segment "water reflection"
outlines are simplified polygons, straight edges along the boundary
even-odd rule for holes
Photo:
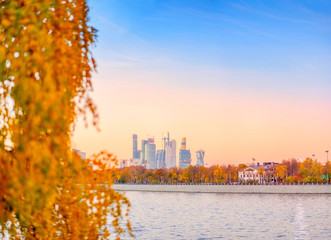
[[[304,230],[306,229],[306,223],[304,211],[304,208],[301,201],[298,201],[296,206],[295,213],[295,223],[296,227],[295,236],[296,239],[303,239],[308,238],[308,231]]]
[[[243,194],[216,194],[194,193],[169,193],[137,192],[127,192],[126,195],[132,203],[131,214],[130,218],[136,239],[278,239],[331,239],[331,232],[329,224],[331,217],[329,206],[331,195],[291,195]],[[130,239],[128,236],[123,239]]]

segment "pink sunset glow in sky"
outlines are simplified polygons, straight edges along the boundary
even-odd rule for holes
[[[259,161],[280,161],[291,157],[300,158],[310,157],[313,153],[323,161],[325,157],[324,151],[329,148],[331,132],[330,128],[331,116],[330,112],[331,106],[329,96],[326,92],[320,91],[319,96],[311,90],[311,96],[307,95],[307,90],[299,90],[294,92],[266,90],[262,91],[251,89],[201,89],[191,86],[186,86],[161,84],[152,80],[143,82],[134,73],[128,75],[124,68],[117,68],[110,71],[111,79],[95,77],[94,85],[95,89],[93,96],[100,114],[100,133],[92,126],[86,129],[80,120],[73,141],[74,146],[90,154],[106,149],[116,154],[119,159],[129,159],[132,155],[132,133],[138,134],[138,148],[142,139],[149,137],[155,137],[158,149],[162,148],[161,139],[168,130],[171,138],[176,140],[178,148],[182,137],[187,137],[187,145],[192,153],[193,162],[195,162],[195,151],[201,149],[206,150],[206,162],[218,164],[250,162],[253,157]],[[127,76],[131,81],[120,81]]]
[[[331,149],[331,61],[330,28],[325,19],[330,19],[323,11],[323,6],[310,11],[296,11],[301,7],[294,4],[285,6],[260,6],[258,2],[254,2],[250,5],[240,6],[225,2],[226,7],[202,5],[180,6],[175,2],[161,7],[154,6],[160,3],[152,1],[142,3],[138,6],[126,1],[92,1],[91,6],[91,24],[99,30],[97,47],[94,52],[98,65],[98,72],[93,75],[94,88],[93,97],[100,115],[100,133],[93,127],[86,128],[80,118],[72,140],[72,146],[90,155],[104,149],[113,153],[120,159],[128,159],[132,157],[132,134],[138,134],[138,149],[142,139],[154,136],[158,149],[162,149],[161,138],[166,132],[170,132],[170,139],[176,139],[178,150],[182,137],[187,137],[187,148],[191,150],[193,163],[196,163],[195,151],[201,149],[205,150],[205,162],[212,164],[227,164],[250,163],[254,157],[258,162],[271,161],[279,162],[291,157],[304,159],[314,154],[322,162],[326,161],[326,150]],[[297,1],[298,5],[303,4],[306,8],[310,7],[308,3]],[[158,19],[152,16],[157,11]],[[286,18],[290,16],[297,19]]]

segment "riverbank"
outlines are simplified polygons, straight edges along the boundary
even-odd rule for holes
[[[159,192],[176,192],[199,193],[223,193],[258,194],[331,194],[331,185],[162,185],[154,184],[156,185],[133,184],[113,184],[112,188],[119,191],[136,191]]]

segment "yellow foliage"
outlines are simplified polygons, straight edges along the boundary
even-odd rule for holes
[[[314,160],[310,158],[306,158],[304,161],[299,163],[299,170],[304,182],[315,182],[319,181],[320,177],[323,173],[323,168],[321,164],[316,159]]]
[[[95,63],[91,53],[91,45],[95,42],[96,30],[88,25],[88,7],[85,0],[37,0],[3,0],[0,4],[0,177],[0,235],[7,231],[11,238],[22,236],[27,239],[96,239],[109,236],[110,232],[106,229],[107,216],[112,218],[112,234],[120,235],[124,230],[119,224],[123,216],[128,212],[129,202],[124,196],[114,191],[110,186],[114,179],[114,175],[103,169],[105,161],[116,162],[112,154],[102,153],[85,162],[71,151],[70,134],[74,127],[74,120],[81,114],[86,121],[87,111],[93,115],[93,124],[97,126],[98,114],[89,93],[92,89],[91,73],[95,68]],[[86,163],[91,162],[99,166],[100,171],[93,171]],[[127,221],[127,228],[130,233],[130,225]]]
[[[263,167],[259,167],[258,169],[258,173],[259,175],[263,175],[264,173],[265,172]]]
[[[276,166],[275,169],[276,173],[275,171],[275,175],[277,178],[284,179],[284,176],[285,178],[287,172],[287,168],[286,165],[282,164],[280,164]]]

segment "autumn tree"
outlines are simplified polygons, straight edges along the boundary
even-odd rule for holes
[[[221,166],[217,165],[216,167],[215,165],[214,172],[213,171],[215,179],[214,181],[217,183],[223,183],[225,182],[226,174],[225,169]]]
[[[177,181],[179,182],[183,182],[184,180],[183,173],[183,169],[179,168],[179,170],[178,168],[176,172],[177,176]]]
[[[238,172],[237,168],[233,165],[229,164],[225,169],[227,173],[228,177],[228,180],[231,182],[236,182],[238,179]]]
[[[156,169],[154,172],[154,174],[155,178],[158,183],[163,183],[165,180],[166,175],[167,177],[168,171],[165,169],[159,168],[161,169]]]
[[[193,177],[192,165],[191,167],[191,165],[189,166],[188,167],[183,169],[183,173],[182,178],[185,183],[188,183],[192,181]]]
[[[212,166],[208,168],[207,178],[208,178],[211,183],[215,182],[215,173],[214,175],[216,167],[217,166]]]
[[[324,164],[323,172],[325,175],[327,183],[328,181],[329,183],[329,180],[331,176],[331,165],[329,160],[328,159],[325,165]]]
[[[143,176],[144,172],[145,174],[146,168],[142,166],[136,166],[137,181],[138,179],[139,183],[143,183],[144,181]]]
[[[131,181],[131,177],[129,169],[127,167],[119,171],[119,173],[117,177],[118,182],[121,183],[126,183]]]
[[[287,168],[287,172],[288,176],[297,176],[299,172],[299,164],[297,160],[298,159],[293,158],[292,159],[284,160],[283,159],[282,164],[286,165]]]
[[[147,181],[151,183],[154,178],[153,176],[153,172],[149,169],[148,169],[144,172],[143,177],[144,181]]]
[[[178,176],[177,175],[178,171],[177,168],[171,168],[168,172],[167,176],[168,182],[172,183],[176,183],[177,181]]]
[[[287,169],[286,165],[282,164],[280,164],[276,166],[275,169],[275,174],[277,182],[278,182],[279,179],[283,180],[285,177],[287,173]]]
[[[191,165],[189,166],[188,167],[184,169],[184,174],[189,177],[188,178],[189,182],[192,182],[193,183],[197,181],[198,177],[198,172],[199,170],[197,166],[193,166]]]
[[[247,167],[247,165],[245,164],[239,164],[238,167],[238,171],[241,171]]]
[[[304,161],[299,164],[299,170],[304,182],[317,182],[322,180],[323,179],[319,176],[323,173],[323,169],[322,166],[316,159],[314,160],[310,158],[306,158]]]
[[[115,232],[117,236],[124,231],[120,222],[129,204],[126,198],[113,190],[110,186],[114,179],[113,175],[103,170],[106,162],[116,163],[116,157],[105,152],[96,155],[86,162],[82,161],[78,155],[72,153],[70,139],[77,117],[82,115],[87,124],[87,114],[91,114],[93,124],[97,126],[98,117],[95,106],[88,93],[92,90],[91,75],[96,66],[91,53],[91,47],[95,40],[96,30],[88,24],[88,7],[85,0],[41,0],[37,1],[23,0],[1,0],[0,5],[0,177],[0,239],[6,233],[12,238],[37,239],[92,239],[107,238],[111,232]],[[99,171],[92,171],[88,165],[91,160]],[[107,215],[111,216],[111,222],[107,222]],[[109,223],[113,230],[108,229]],[[127,224],[129,231],[131,225]]]
[[[208,170],[207,168],[203,166],[199,166],[198,169],[198,180],[201,182],[205,182],[209,181],[207,179]]]

